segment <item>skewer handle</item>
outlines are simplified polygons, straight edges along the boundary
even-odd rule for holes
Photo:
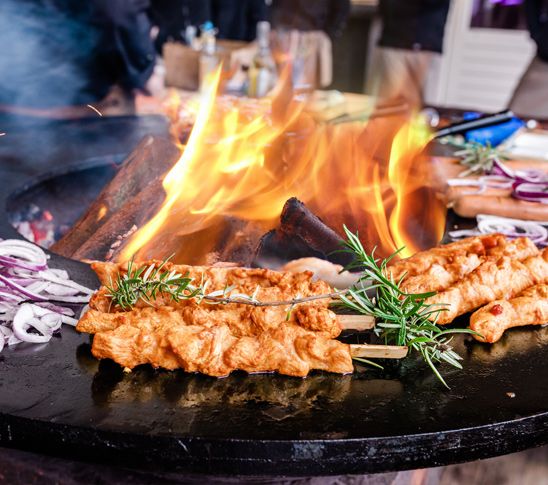
[[[351,357],[372,358],[399,359],[406,357],[408,350],[408,346],[388,346],[386,345],[350,344]]]
[[[358,331],[371,329],[374,328],[375,322],[374,317],[365,315],[338,315],[339,321],[343,329],[348,330],[358,330]]]

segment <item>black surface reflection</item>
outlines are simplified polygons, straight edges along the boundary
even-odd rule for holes
[[[398,380],[387,378],[375,378],[376,372],[368,372],[368,378],[364,379],[362,374],[344,375],[316,372],[305,378],[296,378],[274,374],[248,374],[244,372],[234,372],[229,377],[220,379],[197,374],[189,374],[180,370],[176,371],[156,370],[147,365],[137,367],[131,372],[124,372],[119,365],[109,360],[98,361],[93,358],[89,343],[78,346],[77,357],[80,366],[93,375],[91,390],[93,402],[99,406],[127,402],[145,402],[155,399],[184,408],[203,405],[254,406],[279,407],[284,409],[284,414],[279,416],[275,410],[270,413],[272,419],[283,419],[288,411],[293,414],[303,411],[308,411],[315,406],[327,405],[346,400],[352,391],[353,381],[362,380],[360,388],[368,397],[394,397],[403,392],[403,386]]]

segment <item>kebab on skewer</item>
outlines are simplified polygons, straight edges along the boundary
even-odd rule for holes
[[[141,302],[129,310],[113,306],[108,287],[104,287],[90,300],[90,307],[77,326],[77,330],[94,334],[92,353],[99,358],[110,358],[129,369],[145,363],[168,369],[181,368],[214,376],[224,376],[237,369],[252,372],[277,372],[288,375],[303,376],[313,369],[342,373],[352,372],[352,357],[403,357],[408,352],[406,347],[348,345],[331,338],[340,335],[341,328],[338,316],[328,309],[329,299],[322,298],[298,305],[290,314],[282,305],[255,306],[238,303],[229,303],[222,305],[201,305],[195,299],[172,300],[158,292],[152,301]],[[191,273],[197,278],[206,274],[212,290],[225,288],[228,282],[239,291],[255,288],[254,293],[261,302],[271,302],[281,298],[310,297],[332,293],[331,287],[322,282],[313,282],[310,274],[279,273],[274,271],[237,268],[198,268],[166,264],[164,270]],[[112,285],[121,273],[127,272],[127,266],[95,262],[93,266],[102,282]],[[159,263],[143,263],[142,268],[149,268]]]
[[[497,260],[486,260],[476,269],[448,289],[428,298],[427,303],[438,307],[441,311],[435,323],[443,325],[452,322],[456,317],[467,313],[495,300],[512,298],[533,285],[548,283],[548,247],[538,255],[530,257],[520,261],[504,256]]]
[[[473,271],[485,260],[497,260],[504,256],[520,261],[538,254],[539,250],[531,240],[525,237],[521,237],[513,240],[500,239],[499,235],[496,235],[496,245],[485,248],[479,253],[472,252],[460,249],[446,255],[447,259],[444,264],[434,263],[425,271],[420,274],[404,277],[401,288],[408,293],[425,293],[435,291],[439,292],[447,289]],[[401,261],[398,266],[405,267],[405,261]],[[483,237],[484,242],[489,238]]]
[[[473,337],[482,342],[493,343],[498,341],[506,330],[513,327],[532,325],[542,325],[548,323],[548,284],[539,284],[530,287],[523,291],[516,298],[496,300],[489,303],[472,314],[470,320],[470,328],[478,333]]]
[[[286,321],[297,324],[309,330],[327,332],[333,339],[339,335],[343,327],[357,329],[371,328],[374,320],[363,315],[359,317],[339,316],[329,309],[330,298],[323,298],[311,301],[304,305],[298,305],[288,314],[286,305],[275,305],[255,306],[234,303],[227,305],[204,305],[193,299],[182,299],[177,301],[160,293],[154,297],[154,306],[159,307],[167,306],[175,308],[183,315],[187,325],[206,325],[210,322],[222,321],[230,327],[232,333],[237,336],[246,336],[255,335],[269,328],[277,327],[281,321]],[[314,281],[311,272],[294,273],[273,271],[265,269],[196,267],[166,263],[163,267],[166,272],[175,271],[197,281],[208,281],[210,291],[219,292],[228,287],[241,294],[253,294],[257,300],[265,303],[284,302],[298,297],[303,298],[333,294],[332,288],[323,281]],[[110,317],[123,309],[114,305],[108,291],[120,275],[127,275],[127,265],[97,262],[92,264],[103,286],[90,300],[90,312],[84,315],[80,322],[80,329],[93,328],[106,318],[111,322],[116,321],[116,317]],[[144,262],[135,265],[135,269],[159,266],[160,262]],[[135,309],[150,306],[150,302],[140,300],[135,303]]]

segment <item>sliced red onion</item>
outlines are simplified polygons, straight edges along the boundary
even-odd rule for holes
[[[480,234],[485,234],[500,233],[510,238],[527,237],[536,244],[540,246],[545,246],[548,242],[548,222],[524,221],[517,219],[511,219],[507,217],[501,217],[479,214],[476,219],[478,224],[477,229],[467,229],[449,232],[449,237],[454,240],[464,238],[462,237],[476,236]]]
[[[8,291],[4,291],[0,289],[0,300],[17,301],[21,301],[21,297],[18,296]]]
[[[48,272],[59,278],[63,280],[70,280],[69,275],[67,271],[60,269],[56,269],[48,268]]]
[[[81,292],[74,288],[59,284],[55,283],[47,283],[45,290],[47,294],[55,296],[73,296],[77,295]]]
[[[28,269],[32,271],[38,271],[47,267],[47,256],[43,250],[37,246],[28,242],[20,240],[5,240],[0,242],[0,262],[5,266],[12,266],[19,267],[23,269]]]
[[[486,175],[479,178],[480,181],[484,183],[489,187],[499,189],[509,189],[513,187],[513,182],[507,178],[503,176],[497,175]]]
[[[456,230],[448,232],[448,235],[451,239],[456,240],[464,238],[476,236],[481,235],[480,231],[476,229],[467,229],[465,230]]]
[[[483,182],[479,180],[475,179],[450,179],[446,181],[448,185],[454,187],[462,187],[473,186],[478,187],[478,190],[472,191],[462,192],[462,195],[478,195],[482,193],[487,189],[487,185]]]
[[[7,343],[8,345],[9,346],[13,346],[23,342],[21,340],[14,335],[16,334],[12,334],[8,339]]]
[[[36,302],[35,305],[46,309],[52,312],[56,313],[70,317],[74,317],[75,313],[72,309],[66,307],[62,307],[49,302]]]
[[[479,179],[456,178],[450,179],[446,182],[449,186],[458,187],[464,187],[468,186],[473,187],[479,187],[478,191],[463,192],[463,195],[477,195],[485,192],[487,188],[502,189],[511,189],[514,182],[506,177],[498,175],[488,175],[477,178]]]
[[[544,184],[548,183],[548,175],[542,170],[536,170],[532,169],[528,170],[513,170],[508,167],[499,160],[495,159],[493,165],[491,174],[504,176],[517,182],[522,182]]]
[[[527,237],[533,241],[536,245],[545,246],[548,242],[548,222],[527,221],[488,215],[477,215],[477,229],[451,231],[448,233],[449,237],[454,240],[461,239],[461,238],[483,234],[500,233],[510,238]]]
[[[514,238],[517,237],[527,237],[537,244],[545,244],[548,239],[548,229],[541,223],[532,221],[528,221],[485,215],[477,215],[478,228],[483,234],[498,232]]]
[[[28,290],[24,287],[13,282],[8,278],[0,275],[0,282],[13,289],[18,291],[22,295],[26,296],[26,297],[36,301],[46,301],[46,298],[38,294]]]
[[[49,342],[54,332],[58,331],[63,324],[76,325],[78,321],[73,310],[65,305],[87,303],[93,291],[71,280],[65,270],[47,268],[47,256],[42,249],[26,241],[12,240],[0,241],[0,353],[6,345],[11,346],[22,342],[39,343]]]
[[[61,315],[61,319],[62,323],[73,326],[75,327],[77,324],[79,320],[75,318],[65,315]]]
[[[90,295],[94,292],[88,288],[73,281],[68,279],[63,279],[58,276],[50,270],[39,272],[39,276],[44,279],[71,288],[75,289],[84,294]]]
[[[513,196],[518,199],[533,202],[537,202],[545,204],[548,204],[548,183],[543,185],[539,184],[529,183],[515,183],[514,186]]]

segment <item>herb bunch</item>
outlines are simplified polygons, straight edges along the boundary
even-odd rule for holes
[[[507,159],[504,152],[494,147],[488,141],[485,145],[475,141],[460,143],[452,140],[448,142],[460,150],[454,151],[454,155],[459,158],[460,163],[468,168],[459,174],[460,178],[472,175],[479,175],[488,173],[492,170],[494,161],[498,159]]]
[[[152,265],[145,267],[135,267],[133,260],[129,261],[126,274],[118,274],[115,281],[110,280],[110,285],[106,286],[107,294],[111,300],[111,304],[119,307],[123,310],[131,310],[140,300],[150,304],[160,295],[167,295],[175,301],[197,297],[200,291],[191,285],[192,279],[173,271],[162,271],[169,259],[165,259],[159,266]]]
[[[450,346],[451,339],[456,333],[474,334],[471,329],[442,329],[434,323],[442,309],[426,303],[426,299],[436,293],[409,294],[400,289],[401,281],[395,281],[389,276],[388,263],[397,255],[399,251],[386,259],[380,260],[365,251],[357,235],[344,228],[347,238],[344,251],[349,252],[354,256],[354,260],[346,269],[360,269],[362,274],[357,284],[339,296],[339,305],[354,312],[374,316],[376,320],[375,333],[389,345],[402,345],[418,352],[443,384],[449,387],[435,365],[444,362],[461,369],[460,357]],[[370,297],[368,293],[372,290],[376,290],[376,297]]]

